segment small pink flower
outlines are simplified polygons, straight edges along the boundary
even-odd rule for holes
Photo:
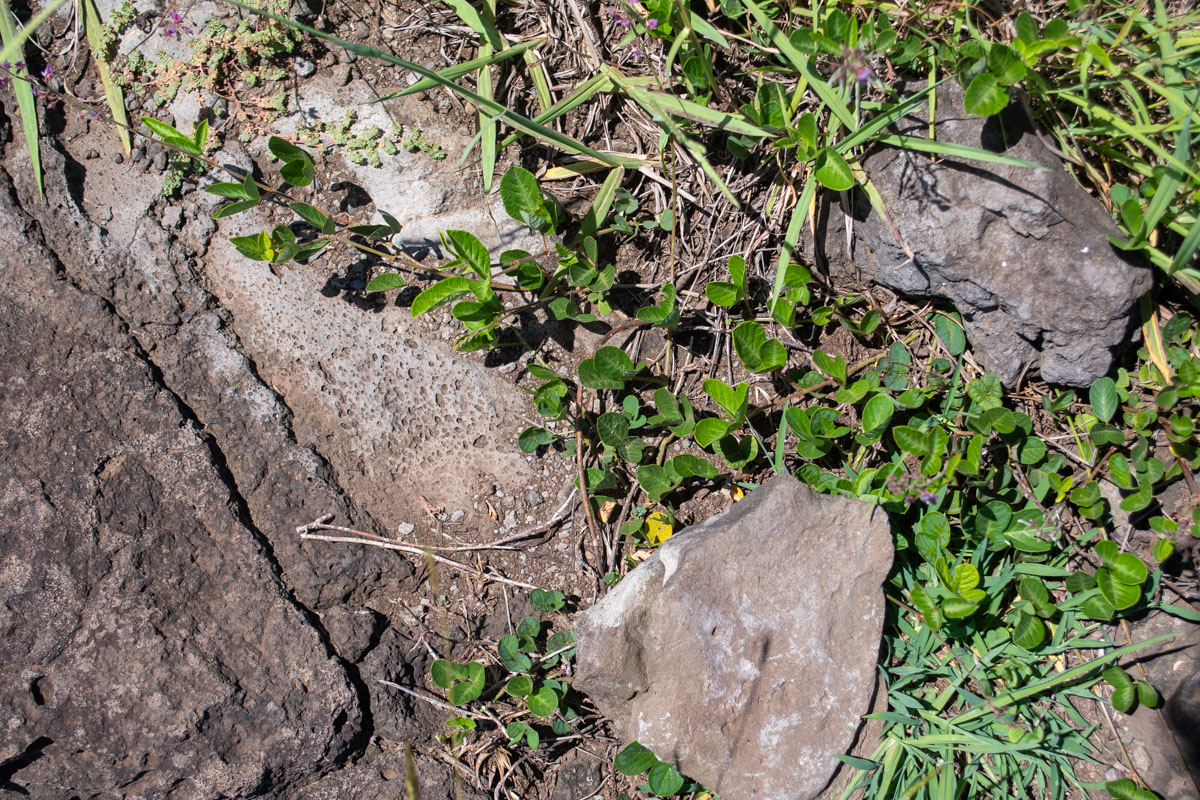
[[[657,30],[659,25],[659,21],[655,18],[648,18],[645,22],[645,26],[648,31],[652,31]]]

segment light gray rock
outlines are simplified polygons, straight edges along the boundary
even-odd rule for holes
[[[884,614],[883,582],[892,564],[893,548],[886,515],[859,501],[815,494],[790,475],[771,479],[726,512],[671,538],[602,600],[575,620],[580,647],[575,687],[588,694],[626,740],[636,740],[727,800],[788,800],[814,797],[827,784],[839,763],[834,756],[846,752],[870,702]]]
[[[961,89],[949,82],[937,90],[936,139],[978,147],[1044,165],[1045,171],[944,158],[935,162],[923,154],[879,145],[862,163],[880,194],[893,223],[915,258],[909,258],[889,225],[860,193],[854,195],[852,257],[845,255],[845,213],[836,206],[830,209],[819,242],[806,242],[807,257],[827,266],[834,280],[853,283],[874,282],[908,295],[946,297],[960,312],[977,361],[1011,387],[1028,367],[1049,382],[1085,387],[1108,372],[1117,351],[1129,341],[1132,305],[1151,286],[1151,272],[1124,261],[1105,236],[1119,231],[1107,211],[1063,169],[1060,159],[1041,142],[1031,121],[1016,101],[1000,114],[986,119],[965,114]],[[895,132],[927,138],[927,119],[915,114],[895,125]]]

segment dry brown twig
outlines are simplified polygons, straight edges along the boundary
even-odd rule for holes
[[[476,576],[483,579],[507,584],[530,590],[539,588],[531,584],[507,578],[496,573],[483,571],[433,553],[431,549],[405,544],[370,533],[340,526],[329,525],[326,521],[333,517],[331,513],[296,529],[302,539],[373,546],[428,558],[450,567]],[[311,533],[312,530],[333,531],[347,535],[333,536]]]

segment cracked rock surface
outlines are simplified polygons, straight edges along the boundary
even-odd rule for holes
[[[354,750],[363,731],[363,705],[334,653],[288,595],[241,498],[232,494],[210,447],[106,301],[72,286],[32,220],[21,212],[6,172],[0,172],[0,263],[7,287],[0,297],[0,360],[6,365],[0,386],[0,510],[6,522],[0,530],[0,685],[5,686],[0,731],[0,758],[21,777],[14,787],[33,797],[106,796],[161,798],[250,796],[267,783],[283,787],[332,768]]]
[[[863,167],[879,191],[895,229],[913,253],[911,259],[889,224],[860,192],[853,196],[853,208],[833,207],[819,224],[818,242],[805,242],[810,257],[827,264],[833,279],[851,283],[873,282],[907,295],[947,297],[961,313],[976,361],[1011,387],[1027,369],[1049,382],[1083,387],[1107,373],[1119,348],[1130,340],[1133,305],[1151,286],[1151,271],[1124,261],[1105,236],[1119,231],[1107,211],[1064,170],[1058,157],[1044,145],[1018,102],[987,120],[964,113],[961,89],[951,81],[937,89],[936,139],[985,149],[1044,165],[1045,170],[942,158],[935,162],[924,154],[879,145],[864,158]],[[894,126],[897,133],[927,138],[928,119],[915,113]],[[847,215],[853,220],[851,252],[846,253]]]
[[[416,622],[405,622],[403,602],[418,592],[408,560],[380,549],[300,540],[295,528],[320,517],[381,535],[408,518],[430,525],[421,503],[471,509],[472,492],[502,477],[509,493],[525,486],[533,469],[513,447],[523,406],[519,390],[453,355],[449,343],[414,325],[406,308],[382,303],[359,305],[326,288],[336,264],[261,275],[218,241],[206,195],[163,201],[161,176],[138,160],[92,156],[114,150],[110,132],[70,116],[60,136],[42,141],[45,201],[33,186],[27,155],[0,112],[0,268],[7,282],[0,300],[2,446],[0,501],[8,518],[0,533],[0,788],[37,797],[181,798],[339,796],[396,797],[398,743],[430,739],[443,722],[379,681],[418,682],[427,671]],[[425,798],[455,796],[452,769],[417,752],[417,766]],[[232,143],[217,160],[248,168],[265,153],[265,139],[246,148]],[[422,173],[456,198],[472,195],[449,168]],[[471,220],[457,200],[441,209],[461,225]],[[476,508],[462,524],[488,521]],[[235,236],[248,217],[221,231]]]

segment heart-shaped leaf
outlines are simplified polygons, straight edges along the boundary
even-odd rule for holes
[[[1013,642],[1021,647],[1031,650],[1041,645],[1045,637],[1045,626],[1040,618],[1021,611],[1018,615],[1017,623],[1013,626],[1012,637]]]
[[[650,768],[647,780],[652,793],[659,797],[668,797],[675,794],[683,787],[684,781],[679,772],[671,765],[661,762]]]
[[[819,152],[814,165],[814,175],[822,186],[834,191],[845,191],[853,187],[855,183],[853,173],[845,160],[836,150],[827,147]]]
[[[532,666],[532,662],[528,655],[521,652],[519,641],[516,636],[507,633],[498,641],[498,653],[505,668],[514,673],[521,673],[529,671]]]
[[[1122,553],[1115,558],[1110,566],[1114,578],[1122,583],[1133,586],[1141,586],[1146,580],[1148,576],[1148,569],[1139,557],[1131,553]]]
[[[748,371],[757,374],[781,369],[785,365],[787,356],[786,350],[778,340],[767,338],[761,324],[754,321],[744,321],[735,328],[732,335],[735,351]]]
[[[618,754],[614,761],[614,766],[621,774],[632,777],[646,772],[660,762],[649,749],[636,742],[631,743]]]
[[[1126,584],[1116,579],[1111,571],[1105,567],[1096,571],[1096,580],[1104,599],[1108,601],[1116,611],[1132,607],[1141,599],[1141,587]]]
[[[506,685],[505,691],[513,697],[526,697],[532,693],[532,680],[526,675],[517,675],[510,679]]]
[[[535,693],[528,696],[527,701],[530,712],[538,717],[544,718],[553,717],[558,708],[559,696],[553,689],[544,686]]]

